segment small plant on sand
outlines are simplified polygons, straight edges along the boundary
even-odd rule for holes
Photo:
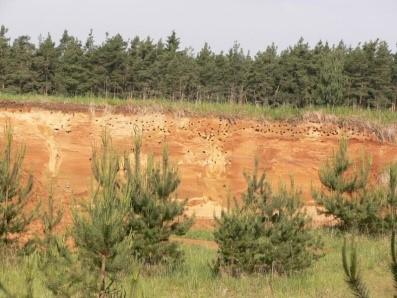
[[[235,208],[222,212],[220,217],[216,218],[217,226],[214,235],[219,246],[217,259],[214,266],[215,272],[225,272],[237,276],[243,273],[288,273],[301,270],[308,267],[321,256],[322,242],[308,228],[309,219],[302,210],[299,191],[297,191],[292,182],[290,191],[283,186],[278,193],[273,194],[270,186],[266,180],[265,174],[258,176],[258,165],[256,161],[253,175],[245,175],[248,186],[242,197],[241,207],[236,203]]]
[[[24,210],[33,186],[33,176],[29,174],[23,183],[23,162],[25,154],[25,147],[22,147],[14,149],[13,132],[12,128],[8,122],[4,129],[4,134],[3,143],[0,154],[0,244],[6,244],[17,240],[19,235],[24,232],[33,218],[34,211],[28,215]]]
[[[124,160],[125,180],[123,188],[123,192],[128,202],[130,210],[130,215],[128,218],[128,228],[134,239],[132,246],[134,255],[140,260],[147,265],[152,265],[161,263],[166,264],[173,264],[182,260],[182,252],[179,248],[178,244],[170,241],[170,235],[182,235],[186,233],[192,224],[193,219],[184,215],[186,200],[178,200],[175,196],[175,192],[180,183],[177,169],[170,163],[167,149],[164,148],[159,164],[155,162],[153,156],[149,156],[145,168],[142,167],[141,156],[141,136],[135,135],[134,144],[133,161],[127,155]]]
[[[360,162],[353,163],[348,156],[348,143],[346,139],[342,139],[339,144],[339,148],[325,164],[319,169],[319,177],[324,189],[320,191],[313,191],[313,197],[320,206],[319,211],[327,216],[333,216],[338,222],[339,227],[344,230],[349,230],[356,229],[361,232],[373,234],[387,230],[390,226],[390,215],[384,193],[380,188],[375,188],[371,189],[368,180],[368,176],[370,168],[370,160],[364,156]]]

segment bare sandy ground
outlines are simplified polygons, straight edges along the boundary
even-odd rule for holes
[[[14,128],[16,141],[27,145],[25,168],[35,174],[35,187],[34,202],[44,199],[51,182],[59,205],[65,210],[64,224],[68,224],[70,220],[69,208],[78,201],[88,198],[91,183],[90,166],[91,145],[98,142],[102,131],[107,128],[111,134],[117,149],[121,152],[131,150],[134,127],[142,130],[144,155],[153,153],[158,157],[164,145],[169,147],[171,159],[179,168],[181,183],[178,193],[178,198],[188,198],[188,213],[196,215],[196,227],[211,227],[213,215],[218,214],[227,204],[227,197],[238,196],[246,186],[243,172],[252,170],[255,156],[259,158],[261,169],[265,169],[272,184],[276,186],[280,183],[289,183],[290,177],[294,177],[295,183],[301,187],[310,213],[320,222],[325,219],[316,216],[311,197],[311,187],[319,187],[318,169],[321,164],[337,145],[338,140],[343,134],[350,138],[350,153],[357,158],[365,151],[371,153],[373,166],[372,176],[375,180],[388,162],[397,160],[397,145],[390,143],[380,143],[373,133],[349,127],[307,122],[295,123],[253,121],[241,119],[237,120],[215,117],[189,117],[168,113],[145,113],[145,111],[133,111],[120,113],[105,109],[99,111],[94,109],[62,108],[7,105],[3,103],[0,107],[0,126],[10,119]]]

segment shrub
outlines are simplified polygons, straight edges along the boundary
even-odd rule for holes
[[[390,213],[388,209],[388,202],[381,188],[377,187],[370,187],[368,180],[368,175],[370,167],[370,162],[367,157],[363,157],[361,161],[354,163],[349,159],[347,150],[348,144],[347,139],[342,139],[339,144],[339,148],[325,164],[319,169],[319,177],[324,189],[320,191],[314,191],[313,196],[316,202],[320,205],[319,212],[328,216],[332,216],[338,221],[338,225],[341,229],[346,230],[356,229],[361,232],[373,234],[384,231],[390,227]]]
[[[26,182],[22,184],[22,168],[25,152],[25,147],[21,147],[14,150],[13,145],[13,132],[10,124],[6,124],[4,131],[4,142],[0,156],[0,244],[9,243],[18,239],[18,236],[25,231],[28,225],[34,217],[32,211],[29,216],[23,212],[26,205],[33,186],[33,179],[32,175],[28,175]]]
[[[180,182],[177,170],[169,161],[168,152],[165,147],[163,151],[160,164],[155,162],[153,156],[148,157],[146,168],[142,169],[141,158],[141,138],[136,136],[134,142],[134,161],[132,161],[126,156],[124,161],[125,175],[126,180],[123,186],[123,192],[129,203],[131,216],[128,219],[129,232],[133,235],[134,239],[132,247],[135,256],[147,265],[163,263],[172,264],[182,260],[182,252],[179,248],[177,243],[169,241],[170,235],[182,235],[186,233],[192,224],[193,219],[184,215],[186,200],[182,201],[177,200],[174,194]]]
[[[258,177],[257,162],[252,176],[245,175],[248,186],[246,191],[242,196],[242,206],[236,205],[234,209],[222,212],[220,218],[216,218],[217,227],[214,233],[215,240],[219,246],[217,258],[214,267],[215,272],[224,271],[238,277],[242,272],[249,273],[257,272],[262,273],[274,272],[279,273],[288,273],[301,270],[311,265],[321,254],[322,243],[307,227],[309,220],[301,208],[300,195],[292,183],[289,191],[283,186],[277,194],[273,194],[264,174]]]

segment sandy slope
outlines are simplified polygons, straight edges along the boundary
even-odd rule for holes
[[[226,204],[228,195],[241,193],[245,186],[243,172],[252,168],[255,155],[259,158],[261,167],[266,169],[271,182],[276,185],[281,182],[288,183],[290,176],[294,176],[296,184],[301,186],[308,204],[312,204],[310,194],[311,185],[318,186],[317,170],[328,154],[335,148],[338,138],[343,134],[350,136],[350,148],[353,155],[358,156],[365,150],[371,153],[374,167],[373,178],[377,180],[377,173],[389,162],[397,159],[397,145],[388,143],[380,143],[373,134],[352,128],[314,123],[272,123],[211,117],[188,117],[169,114],[136,112],[113,113],[109,110],[96,111],[92,109],[85,110],[62,108],[4,105],[0,106],[0,125],[10,118],[14,128],[17,142],[24,142],[27,146],[26,167],[35,174],[35,200],[42,198],[52,179],[55,193],[65,210],[76,201],[88,197],[91,182],[90,173],[90,157],[92,144],[98,141],[101,133],[107,126],[119,151],[130,150],[134,128],[142,129],[144,134],[144,154],[153,153],[159,155],[164,144],[168,145],[172,159],[179,167],[182,181],[177,197],[189,199],[189,213],[195,213],[198,220],[198,225],[209,226],[214,213],[218,214]],[[65,225],[70,221],[70,214],[66,212]]]

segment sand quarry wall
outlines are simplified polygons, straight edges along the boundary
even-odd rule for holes
[[[25,168],[33,173],[35,178],[35,190],[33,202],[44,198],[51,182],[58,202],[66,212],[64,220],[66,224],[70,221],[69,207],[77,201],[87,199],[92,182],[90,172],[90,159],[93,144],[98,142],[102,131],[107,128],[111,134],[116,147],[120,152],[131,150],[133,130],[137,128],[143,130],[143,156],[153,153],[158,157],[164,145],[168,146],[171,159],[179,168],[181,184],[178,190],[178,198],[188,198],[189,213],[196,213],[197,226],[208,227],[214,214],[218,214],[227,203],[228,196],[240,194],[246,186],[243,172],[252,169],[255,157],[259,158],[261,168],[266,170],[272,184],[289,183],[290,176],[294,177],[295,183],[301,187],[308,206],[313,205],[310,188],[319,186],[318,168],[337,145],[338,139],[343,135],[349,136],[351,156],[359,157],[364,150],[371,154],[373,164],[372,179],[378,179],[378,175],[388,163],[397,159],[397,145],[390,143],[381,143],[372,132],[331,124],[304,122],[285,123],[211,117],[185,116],[172,113],[159,113],[140,111],[115,112],[110,109],[76,108],[65,106],[36,106],[12,104],[1,104],[0,109],[0,126],[9,120],[13,125],[16,141],[27,145]]]

